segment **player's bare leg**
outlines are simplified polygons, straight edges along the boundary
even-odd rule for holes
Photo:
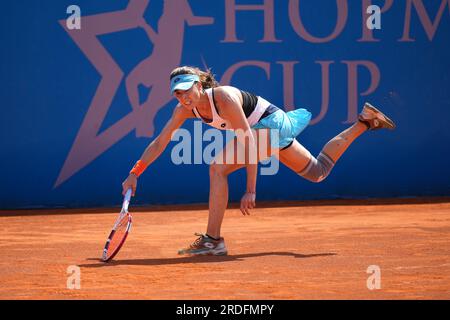
[[[227,254],[223,238],[221,238],[221,228],[224,216],[228,203],[228,176],[233,172],[246,166],[245,162],[239,162],[238,154],[243,146],[239,145],[236,138],[235,138],[227,144],[220,154],[217,155],[216,160],[210,165],[210,181],[209,212],[206,235],[198,234],[199,238],[192,244],[188,248],[180,250],[178,254],[199,255],[207,254],[220,255]],[[265,153],[260,153],[260,148],[263,144],[260,141],[260,130],[256,130],[257,156],[256,161],[263,160],[272,154],[276,150],[272,150],[269,143],[262,147],[266,148]],[[269,133],[267,130],[265,141],[269,142]],[[231,153],[232,157],[229,156]]]
[[[220,238],[220,231],[223,218],[228,202],[228,175],[241,168],[245,167],[245,164],[238,162],[240,162],[238,157],[239,151],[243,152],[244,146],[238,144],[236,137],[234,140],[227,144],[223,151],[216,158],[221,160],[220,164],[216,163],[211,165],[210,170],[210,185],[209,208],[209,216],[207,230],[207,234],[216,238]],[[271,148],[270,141],[270,134],[269,130],[260,129],[254,131],[254,135],[257,148],[256,150],[257,154],[254,159],[259,162],[271,156],[277,150]],[[230,151],[233,156],[230,164]],[[247,157],[245,161],[250,161]]]
[[[279,157],[281,162],[294,171],[312,182],[320,182],[326,178],[337,161],[354,141],[365,132],[369,130],[375,130],[385,128],[394,129],[395,125],[391,120],[376,108],[366,103],[356,123],[333,138],[324,146],[317,159],[312,156],[306,148],[296,141],[287,149],[280,151]]]

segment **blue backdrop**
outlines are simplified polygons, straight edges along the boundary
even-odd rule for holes
[[[258,176],[258,200],[288,200],[342,198],[436,196],[450,196],[450,169],[448,165],[450,128],[447,123],[450,118],[450,2],[446,0],[322,0],[188,0],[128,0],[31,1],[15,0],[2,3],[4,14],[1,20],[1,151],[2,185],[0,196],[0,208],[106,206],[120,204],[121,185],[132,166],[169,118],[176,103],[169,95],[169,71],[180,64],[211,68],[220,81],[260,95],[286,110],[303,107],[313,112],[313,123],[297,139],[316,156],[327,141],[354,121],[364,101],[369,101],[387,113],[398,125],[395,131],[370,132],[358,139],[339,161],[328,179],[319,184],[310,183],[283,166],[275,176]],[[209,189],[208,165],[204,164],[192,165],[174,165],[171,160],[172,142],[166,151],[140,178],[135,204],[161,204],[207,202]],[[238,201],[245,189],[245,170],[230,175],[230,201]],[[370,30],[365,22],[377,22],[364,11],[371,3],[381,7],[381,29]],[[74,4],[81,10],[81,20],[68,7]],[[193,121],[187,121],[182,127],[193,131]]]

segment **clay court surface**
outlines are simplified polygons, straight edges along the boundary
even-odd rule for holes
[[[135,222],[125,245],[112,263],[106,264],[99,261],[103,246],[118,209],[103,210],[74,210],[6,211],[0,212],[0,299],[264,299],[450,299],[450,199],[439,199],[364,201],[339,201],[259,204],[265,207],[252,210],[252,216],[242,216],[238,209],[229,209],[226,213],[222,234],[225,238],[230,255],[223,257],[183,257],[177,255],[177,250],[195,240],[193,232],[204,232],[207,218],[206,207],[199,206],[143,209],[130,207]],[[367,268],[372,265],[379,266],[381,273],[381,289],[369,290],[367,286]],[[68,266],[80,266],[81,289],[67,289]]]

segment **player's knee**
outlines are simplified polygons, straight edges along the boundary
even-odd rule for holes
[[[329,176],[327,175],[320,175],[318,176],[303,176],[303,177],[311,182],[315,183],[319,183],[326,179]]]
[[[311,182],[315,183],[319,183],[326,179],[328,176],[329,175],[325,172],[321,173],[317,173],[317,174],[312,173],[307,175],[300,175],[304,178]]]
[[[334,166],[333,160],[324,153],[320,153],[317,159],[311,156],[311,160],[307,166],[304,170],[298,173],[302,177],[314,183],[318,183],[324,181],[329,175],[331,171]]]

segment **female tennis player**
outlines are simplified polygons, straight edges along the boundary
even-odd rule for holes
[[[199,237],[186,248],[179,251],[179,254],[194,255],[227,255],[227,249],[220,231],[224,215],[228,202],[228,174],[245,166],[247,175],[246,190],[241,200],[240,209],[244,215],[250,215],[250,209],[255,208],[257,169],[257,161],[251,161],[251,154],[271,156],[275,154],[282,163],[304,178],[312,182],[321,182],[328,176],[337,161],[357,137],[369,130],[375,130],[383,128],[394,129],[395,125],[389,118],[366,102],[358,117],[358,121],[329,141],[316,158],[294,138],[310,123],[311,113],[304,109],[297,109],[286,113],[263,98],[231,86],[220,86],[211,72],[184,65],[173,70],[170,75],[170,91],[178,101],[171,117],[159,135],[150,143],[132,169],[122,185],[124,195],[128,188],[132,188],[132,196],[136,191],[138,178],[150,164],[154,162],[165,149],[171,139],[172,133],[181,126],[187,118],[197,118],[209,125],[220,130],[231,130],[238,133],[233,141],[229,142],[210,165],[210,180],[209,213],[206,234],[195,234]],[[245,153],[245,161],[223,161],[227,154],[237,155],[236,148],[241,148]],[[259,141],[271,141],[265,144]],[[261,156],[257,160],[263,160]]]

